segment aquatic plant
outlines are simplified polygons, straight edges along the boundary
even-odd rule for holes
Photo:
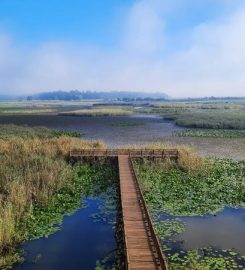
[[[235,207],[241,205],[245,205],[245,162],[238,162],[230,160],[210,160],[204,167],[197,170],[185,170],[186,165],[181,167],[173,163],[167,166],[160,163],[143,162],[145,163],[136,162],[136,168],[143,187],[146,200],[150,206],[155,209],[159,209],[171,214],[181,216],[188,215],[186,216],[203,215],[209,213],[216,213],[226,206]]]
[[[25,126],[19,126],[10,124],[0,125],[0,139],[8,139],[12,137],[16,138],[33,139],[37,138],[41,139],[48,138],[71,137],[81,137],[80,133],[76,131],[60,130],[55,130],[42,127],[34,127],[36,128]]]
[[[195,170],[191,169],[193,164],[187,166],[188,160],[183,167],[184,156],[182,156],[182,164],[157,162],[142,161],[136,160],[134,164],[142,186],[145,198],[151,210],[155,229],[161,241],[163,251],[167,256],[170,270],[205,270],[218,269],[216,270],[229,269],[244,269],[245,261],[243,256],[239,254],[234,250],[222,250],[212,247],[208,247],[200,249],[187,251],[181,248],[181,243],[174,239],[176,235],[182,233],[185,229],[185,225],[181,219],[174,216],[197,216],[207,214],[215,214],[226,206],[234,207],[245,206],[245,162],[238,162],[230,160],[215,160],[201,161],[199,169]],[[160,218],[164,212],[166,217]],[[189,155],[188,151],[185,155]]]
[[[125,121],[121,122],[116,122],[111,124],[111,126],[116,127],[127,127],[140,126],[145,125],[145,122],[143,121]]]
[[[182,126],[195,128],[218,129],[245,129],[245,116],[244,111],[245,105],[244,100],[240,102],[226,102],[222,101],[216,102],[167,102],[160,104],[156,104],[151,107],[151,112],[161,114],[164,119],[174,121],[177,125]]]
[[[177,136],[182,137],[209,137],[226,138],[245,138],[245,132],[241,131],[233,130],[208,130],[202,129],[204,130],[196,129],[188,129],[190,130],[185,130],[178,132],[177,132],[173,135]]]
[[[12,109],[0,109],[0,114],[9,115],[22,115],[39,114],[43,114],[54,113],[58,111],[55,109],[35,109],[31,108],[21,109],[16,109],[10,108]]]
[[[68,188],[74,178],[74,168],[69,164],[65,160],[71,149],[92,148],[102,148],[105,146],[98,141],[87,141],[74,138],[65,137],[45,139],[37,139],[10,138],[8,139],[0,139],[0,268],[5,268],[11,263],[17,260],[18,256],[16,250],[16,245],[25,239],[34,235],[40,235],[43,230],[47,235],[50,231],[46,224],[48,220],[52,221],[57,219],[57,215],[50,210],[54,198],[65,199],[68,193],[62,193],[64,188]],[[62,206],[65,211],[69,210],[69,204],[67,203]],[[46,210],[52,215],[48,218],[44,215]],[[37,216],[40,218],[36,227],[34,226]],[[42,222],[42,215],[45,216]],[[39,229],[45,226],[45,229]],[[58,212],[58,216],[62,213]]]
[[[60,115],[64,115],[64,116],[68,115],[69,116],[87,116],[91,117],[102,116],[116,116],[129,115],[133,113],[133,111],[127,109],[117,108],[98,108],[96,109],[82,109],[73,111],[65,112],[60,113]]]

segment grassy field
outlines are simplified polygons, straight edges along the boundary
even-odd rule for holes
[[[7,269],[12,263],[20,260],[20,255],[17,249],[17,245],[24,240],[35,238],[40,236],[47,235],[57,229],[53,227],[53,224],[58,222],[64,214],[73,210],[80,205],[80,196],[89,190],[87,182],[96,181],[100,178],[99,174],[103,172],[107,175],[108,170],[104,169],[77,169],[66,162],[69,151],[73,149],[90,148],[103,148],[104,144],[98,141],[87,141],[75,138],[67,137],[60,134],[50,132],[48,136],[46,130],[36,129],[22,128],[10,126],[5,126],[3,131],[1,127],[0,150],[0,259],[0,269]],[[12,134],[7,136],[9,129]]]
[[[208,214],[214,214],[220,211],[226,206],[231,207],[245,206],[245,162],[239,162],[228,160],[204,160],[197,157],[189,152],[182,151],[180,161],[178,165],[170,162],[165,164],[161,163],[143,162],[135,162],[135,167],[143,188],[145,198],[151,210],[155,224],[155,228],[162,242],[162,247],[165,254],[167,254],[170,270],[183,269],[183,270],[224,269],[243,269],[243,267],[239,262],[244,262],[245,257],[232,250],[222,250],[215,248],[209,247],[196,250],[182,251],[175,251],[171,245],[175,235],[182,233],[185,229],[185,224],[177,217],[184,216],[198,216]],[[159,220],[158,211],[170,214],[170,217],[164,220]]]

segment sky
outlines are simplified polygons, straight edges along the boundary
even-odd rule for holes
[[[46,91],[79,89],[83,90],[108,91],[115,90],[155,92],[165,93],[172,97],[233,96],[245,96],[245,0],[103,0],[0,0],[0,94],[16,95],[31,94]]]

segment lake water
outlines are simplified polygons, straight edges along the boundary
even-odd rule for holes
[[[101,261],[103,258],[108,257],[107,265],[110,265],[114,263],[115,256],[116,242],[114,237],[115,233],[115,229],[107,221],[95,221],[92,215],[98,213],[100,207],[104,202],[100,199],[87,199],[86,201],[87,207],[79,209],[73,215],[64,217],[61,230],[56,233],[51,235],[47,238],[39,238],[41,239],[26,242],[22,247],[25,252],[25,261],[22,265],[18,265],[13,268],[15,270],[72,270],[83,269],[87,270],[91,269],[95,269],[96,261]]]
[[[181,233],[174,236],[173,240],[178,241],[182,249],[189,250],[203,248],[208,246],[212,246],[221,249],[236,249],[239,253],[245,254],[245,208],[231,208],[227,207],[222,211],[215,215],[193,216],[187,217],[189,216],[180,217],[176,216],[172,216],[163,212],[156,212],[156,220],[175,220],[176,218],[185,225],[185,230]]]
[[[96,260],[101,260],[109,255],[109,265],[114,259],[114,251],[116,247],[116,243],[114,237],[115,232],[111,225],[105,222],[95,222],[91,215],[97,212],[102,200],[97,200],[87,199],[88,207],[80,209],[73,215],[65,218],[60,231],[46,238],[42,238],[38,240],[27,242],[23,247],[26,253],[26,262],[22,265],[15,266],[14,270],[37,270],[45,269],[49,270],[78,269],[94,269],[96,264]],[[101,139],[105,141],[109,147],[117,147],[121,145],[149,142],[161,140],[162,141],[173,133],[182,129],[156,115],[138,115],[111,117],[81,117],[46,115],[17,115],[13,116],[0,116],[0,124],[12,124],[34,126],[41,126],[54,129],[74,130],[80,132],[84,138],[93,139]],[[201,217],[181,217],[181,221],[185,223],[186,228],[184,232],[178,235],[174,239],[178,244],[173,244],[174,251],[185,250],[200,249],[208,246],[212,246],[219,249],[234,249],[240,253],[245,255],[245,209],[236,209],[226,208],[215,216],[209,215]],[[137,126],[120,126],[120,123],[125,123],[130,122],[141,122],[144,124]]]
[[[236,249],[239,253],[245,254],[245,209],[240,208],[238,209],[230,208],[226,208],[215,216],[211,215],[207,215],[199,217],[184,217],[180,219],[186,224],[186,228],[184,232],[176,237],[176,240],[180,240],[182,242],[183,248],[188,250],[201,248],[211,246],[221,249]]]
[[[188,251],[197,250],[199,255],[205,258],[205,256],[218,257],[228,257],[232,256],[234,261],[239,265],[245,269],[245,259],[241,256],[245,256],[245,208],[238,208],[238,209],[226,207],[224,210],[214,215],[209,215],[189,217],[177,217],[161,212],[156,212],[154,216],[158,222],[168,220],[184,225],[184,231],[181,233],[173,235],[161,242],[168,247],[168,251],[166,251],[166,255],[171,258],[171,256],[177,253],[180,257],[184,258]]]
[[[102,117],[65,116],[49,115],[8,115],[0,116],[0,124],[12,124],[34,126],[40,126],[55,129],[74,130],[80,132],[84,138],[93,139],[102,139],[110,147],[116,147],[127,144],[136,144],[161,140],[172,135],[172,133],[184,129],[177,126],[171,122],[163,120],[161,116],[149,114],[139,115],[124,116]],[[133,126],[120,126],[120,124],[131,123],[141,123],[141,125]]]

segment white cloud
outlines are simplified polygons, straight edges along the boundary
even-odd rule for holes
[[[175,36],[174,40],[180,43],[185,42],[185,49],[170,50],[170,38],[165,30],[166,22],[166,14],[169,10],[168,2],[157,0],[142,0],[136,2],[128,12],[121,35],[121,40],[116,49],[109,51],[93,46],[60,42],[45,42],[35,47],[17,46],[11,38],[5,33],[0,34],[0,93],[28,93],[48,90],[65,89],[126,90],[163,91],[174,97],[185,96],[207,96],[214,95],[221,96],[236,95],[245,96],[245,8],[245,3],[230,14],[209,22],[202,23],[192,29],[183,41],[183,36]]]
[[[123,37],[123,42],[126,49],[134,53],[153,53],[162,49],[164,45],[164,33],[165,23],[162,17],[162,11],[164,6],[162,1],[154,1],[145,0],[141,1],[137,1],[133,6],[129,12],[127,17],[127,21],[125,27],[125,34]]]

